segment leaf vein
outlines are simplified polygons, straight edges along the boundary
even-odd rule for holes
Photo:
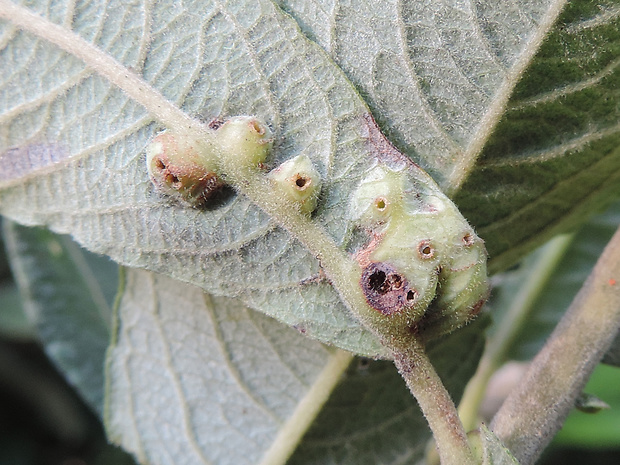
[[[283,420],[279,418],[276,414],[269,409],[262,400],[258,399],[244,381],[237,367],[233,362],[225,343],[223,337],[211,298],[206,292],[203,296],[204,305],[211,320],[215,336],[221,355],[230,375],[237,384],[237,386],[245,396],[278,425],[282,424]]]

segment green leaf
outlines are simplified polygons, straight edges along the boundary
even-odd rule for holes
[[[593,218],[584,225],[566,245],[556,263],[542,275],[536,278],[541,281],[541,292],[533,297],[529,302],[521,325],[515,332],[506,355],[508,359],[529,360],[538,352],[564,313],[590,273],[602,251],[620,223],[620,202],[616,202],[604,213]],[[504,316],[513,302],[517,302],[517,297],[523,296],[525,283],[530,279],[539,259],[545,252],[545,247],[529,255],[518,268],[497,278],[501,283],[494,290],[495,297],[491,303],[496,323],[503,326]],[[492,328],[491,335],[496,330]]]
[[[397,464],[417,464],[424,457],[431,434],[416,403],[404,385],[392,363],[381,361],[376,362],[360,358],[356,364],[352,364],[341,383],[336,389],[292,458],[290,463],[295,465],[324,464],[352,465]],[[483,333],[488,323],[487,318],[480,318],[474,323],[434,343],[429,349],[429,355],[447,389],[455,401],[460,399],[467,380],[471,377],[476,369],[485,341]]]
[[[594,414],[598,413],[602,410],[608,409],[611,407],[607,403],[595,396],[594,395],[583,392],[576,400],[575,408],[583,413]]]
[[[479,431],[472,433],[471,437],[477,439],[480,443],[482,459],[482,465],[518,465],[520,464],[495,434],[491,431],[483,424],[479,429]]]
[[[318,1],[294,0],[278,0],[284,9],[295,17],[304,31],[330,54],[362,94],[391,140],[432,175],[445,190],[455,190],[466,177],[479,152],[501,114],[504,106],[518,79],[564,4],[560,1],[519,2],[499,6],[494,2],[471,3],[367,0],[363,2],[333,2],[328,6]]]
[[[95,411],[101,413],[103,409],[103,375],[104,359],[110,336],[111,306],[116,292],[117,280],[117,266],[107,258],[96,256],[83,250],[66,236],[58,236],[46,230],[35,228],[26,228],[10,222],[4,222],[4,235],[12,268],[22,296],[26,313],[35,328],[47,354],[70,382]]]
[[[180,283],[164,276],[137,270],[127,270],[117,316],[117,334],[108,356],[106,425],[110,438],[134,454],[143,463],[155,464],[172,463],[214,464],[261,463],[283,463],[318,412],[352,358],[351,354],[337,350],[332,350],[261,314],[245,308],[233,300],[205,295],[199,288]]]
[[[381,147],[369,148],[368,139],[376,136],[364,102],[328,55],[305,37],[294,20],[267,1],[236,0],[223,5],[204,0],[189,4],[159,2],[150,8],[109,5],[73,8],[55,1],[52,9],[43,1],[29,6],[60,27],[54,28],[3,2],[2,13],[6,42],[1,65],[10,72],[1,85],[5,93],[0,121],[4,135],[0,149],[5,168],[0,179],[0,212],[25,224],[45,224],[59,232],[70,232],[82,244],[125,265],[148,268],[197,285],[212,293],[242,298],[245,304],[300,328],[315,337],[366,355],[386,355],[381,345],[350,316],[337,291],[322,278],[317,251],[304,247],[273,219],[277,212],[260,209],[243,196],[229,195],[205,212],[167,202],[153,191],[143,164],[145,145],[162,126],[194,125],[188,116],[207,121],[215,117],[242,113],[256,115],[269,123],[275,133],[273,165],[300,155],[308,155],[325,181],[314,220],[340,248],[354,249],[348,207],[351,193]],[[379,8],[368,2],[355,9],[339,3],[325,17],[316,3],[283,5],[299,19],[304,31],[326,49],[362,93],[393,140],[416,161],[433,173],[444,187],[454,192],[467,176],[519,78],[563,5],[562,1],[538,2],[512,6],[500,15],[495,4],[460,10],[442,3],[395,3]],[[479,216],[491,210],[486,204],[464,202],[469,217],[486,226]],[[499,250],[504,238],[488,233],[487,244],[491,251]],[[539,232],[524,222],[519,227],[528,238]],[[30,29],[35,35],[11,28],[11,22]],[[489,184],[478,180],[465,191]]]
[[[230,299],[209,296],[196,287],[181,284],[164,276],[128,269],[118,315],[118,333],[108,359],[108,394],[106,424],[111,438],[130,450],[144,463],[167,463],[165,456],[190,463],[284,463],[277,460],[279,450],[293,451],[317,413],[317,418],[292,459],[292,463],[329,463],[329,457],[339,457],[338,464],[390,462],[394,457],[407,454],[411,459],[420,458],[430,434],[424,419],[392,363],[361,359],[342,376],[352,356],[322,346],[269,318],[240,306]],[[482,330],[486,322],[482,319],[455,334],[435,343],[430,353],[451,392],[458,399],[466,381],[474,371],[484,343]],[[337,384],[324,409],[316,393],[329,394]]]
[[[11,339],[26,340],[31,339],[35,336],[35,332],[31,324],[25,314],[21,301],[19,292],[15,284],[3,284],[0,284],[0,307],[3,311],[0,311],[0,334]]]
[[[559,20],[543,44],[516,88],[503,117],[483,151],[474,171],[455,197],[455,202],[485,240],[492,260],[490,271],[505,269],[529,251],[554,236],[579,224],[588,216],[618,196],[620,172],[620,108],[618,104],[620,76],[620,21],[618,1],[576,1],[568,3]]]
[[[18,289],[12,277],[2,235],[0,233],[0,335],[11,339],[24,340],[32,339],[35,334],[34,329],[26,317],[21,301]],[[0,218],[0,228],[2,224],[2,218]]]

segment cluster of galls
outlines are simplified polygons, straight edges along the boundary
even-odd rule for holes
[[[146,164],[151,180],[160,192],[196,207],[203,207],[225,184],[221,173],[226,171],[225,166],[229,163],[239,167],[249,167],[261,170],[274,142],[268,126],[258,119],[250,116],[237,116],[224,121],[217,120],[209,125],[214,139],[201,142],[167,131],[157,135],[147,148]],[[321,177],[307,156],[301,155],[287,161],[267,174],[268,179],[283,197],[303,213],[309,215],[314,211],[321,187]]]
[[[418,168],[410,164],[402,164],[397,169],[380,164],[372,168],[362,181],[354,194],[351,210],[352,217],[370,236],[369,244],[355,255],[363,269],[360,284],[369,305],[377,311],[376,322],[383,320],[396,329],[405,328],[426,338],[433,338],[450,332],[474,318],[487,298],[489,289],[486,270],[487,256],[483,241],[477,236],[452,202],[444,195],[430,178]]]
[[[373,325],[402,333],[406,330],[429,338],[451,332],[476,316],[487,297],[486,252],[483,241],[477,236],[455,206],[439,189],[429,176],[416,166],[409,163],[396,163],[392,167],[380,162],[368,172],[353,195],[350,214],[353,221],[370,235],[369,245],[355,255],[363,271],[359,283],[370,308]],[[241,116],[210,124],[211,140],[195,141],[189,137],[165,132],[157,136],[147,147],[147,167],[152,181],[159,191],[197,207],[204,206],[224,184],[225,174],[262,171],[273,142],[269,128],[255,117]],[[321,188],[320,176],[308,156],[300,155],[285,162],[265,175],[277,195],[288,205],[309,216],[315,209]]]

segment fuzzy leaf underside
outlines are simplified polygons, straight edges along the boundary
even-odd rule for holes
[[[8,98],[3,100],[3,160],[6,168],[0,176],[0,206],[4,214],[25,224],[44,224],[59,232],[70,232],[78,242],[123,264],[162,272],[217,294],[237,296],[249,305],[317,337],[370,356],[384,352],[379,343],[353,319],[330,284],[321,279],[316,257],[270,220],[269,216],[245,199],[230,193],[205,212],[169,202],[154,191],[144,166],[144,147],[160,127],[137,102],[52,45],[2,23],[6,46],[2,57],[4,69],[11,69],[4,82]],[[365,106],[337,68],[297,30],[295,23],[267,1],[255,2],[235,1],[224,6],[211,2],[198,2],[182,10],[172,9],[174,3],[159,2],[151,8],[136,7],[132,14],[125,14],[122,4],[107,3],[82,10],[63,9],[59,3],[47,13],[54,22],[66,25],[135,70],[186,113],[202,119],[238,114],[254,114],[266,120],[275,130],[275,145],[270,165],[299,154],[308,154],[325,180],[321,206],[315,217],[338,242],[343,242],[348,232],[346,199],[365,168],[369,153],[363,140]],[[32,72],[32,61],[40,68],[56,70],[44,83],[40,73]],[[36,89],[24,95],[21,89]]]
[[[620,152],[617,148],[620,119],[618,107],[619,67],[619,2],[571,1],[518,82],[511,73],[536,40],[545,17],[558,3],[519,1],[498,6],[496,2],[457,3],[451,1],[428,3],[371,0],[357,3],[281,0],[284,9],[295,17],[306,34],[322,46],[334,59],[361,92],[385,132],[396,145],[435,177],[440,185],[455,196],[455,202],[488,245],[491,272],[505,269],[544,241],[581,223],[592,211],[602,207],[620,191]],[[462,154],[464,159],[485,139],[485,119],[505,89],[516,83],[516,90],[472,172],[458,192],[451,183]],[[442,67],[432,67],[441,55]]]
[[[256,464],[271,445],[278,433],[335,352],[265,316],[247,309],[228,299],[209,296],[196,287],[183,284],[164,276],[137,270],[126,270],[124,289],[117,316],[118,330],[108,358],[106,423],[109,436],[135,455],[143,463],[155,464],[180,463],[205,464]]]
[[[95,256],[83,250],[67,237],[58,236],[39,228],[27,228],[5,221],[4,234],[13,272],[19,287],[26,313],[49,357],[96,413],[103,414],[103,389],[104,383],[103,370],[105,353],[109,343],[112,307],[117,286],[117,266],[105,257]]]
[[[384,130],[393,142],[432,175],[444,190],[451,190],[460,170],[467,170],[469,162],[477,156],[475,146],[484,140],[487,125],[494,124],[492,113],[501,109],[502,103],[518,80],[517,72],[523,59],[536,48],[539,38],[562,5],[561,1],[516,1],[503,5],[487,0],[473,3],[448,0],[426,2],[387,0],[366,0],[358,2],[307,0],[277,0],[280,5],[296,19],[305,33],[329,53],[364,97]]]
[[[6,96],[0,103],[3,171],[0,175],[0,210],[20,223],[46,225],[58,232],[69,232],[84,246],[128,266],[147,268],[199,286],[213,294],[239,297],[245,304],[295,326],[307,334],[361,354],[384,355],[381,344],[352,318],[334,288],[322,278],[316,256],[274,223],[268,215],[243,197],[230,193],[203,212],[166,201],[153,190],[144,167],[144,147],[166,121],[155,122],[142,106],[77,60],[47,42],[13,28],[8,21],[0,23],[4,47],[0,59],[5,73],[0,84]],[[237,0],[222,4],[202,0],[180,6],[174,2],[127,6],[122,2],[93,2],[73,8],[58,2],[31,3],[28,7],[83,37],[134,71],[188,115],[207,121],[220,115],[251,114],[266,120],[276,133],[271,166],[297,155],[309,155],[325,182],[314,218],[338,244],[345,248],[350,238],[349,201],[373,154],[368,145],[367,108],[348,80],[325,53],[301,32],[296,22],[269,2]],[[490,125],[516,81],[516,73],[536,47],[536,35],[544,34],[561,2],[528,2],[512,5],[499,15],[496,5],[480,4],[472,11],[442,0],[423,8],[417,3],[389,3],[390,14],[380,19],[371,1],[354,10],[336,3],[324,10],[311,1],[299,8],[294,1],[282,5],[297,18],[304,32],[327,50],[369,102],[377,118],[398,145],[449,189],[453,177],[465,177],[489,131],[480,118]],[[487,225],[480,216],[489,211],[487,189],[477,203],[459,198],[474,226]],[[504,249],[504,235],[484,236],[493,259]],[[528,242],[539,231],[523,222],[518,229]],[[487,178],[461,190],[462,197],[492,182]],[[509,211],[523,192],[513,192],[501,202]],[[594,22],[612,25],[614,18],[603,14]],[[329,25],[325,34],[313,26],[324,23]],[[385,48],[379,47],[376,38],[385,36]]]
[[[616,202],[604,213],[593,217],[578,230],[550,275],[542,277],[546,280],[543,291],[531,305],[531,311],[509,349],[507,355],[508,359],[527,361],[532,359],[542,347],[590,273],[605,246],[620,224],[620,202]],[[528,256],[517,269],[505,273],[496,287],[490,304],[498,324],[502,322],[502,315],[522,292],[524,283],[532,273],[532,269],[542,249],[538,249]],[[613,358],[619,344],[614,344],[606,358],[607,362],[614,364]],[[490,331],[491,336],[494,331],[493,326]]]

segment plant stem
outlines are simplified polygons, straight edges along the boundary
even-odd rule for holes
[[[534,305],[573,239],[573,234],[559,235],[540,250],[533,265],[529,271],[528,278],[521,287],[511,306],[500,323],[497,331],[488,341],[486,347],[475,374],[470,381],[467,386],[459,406],[459,415],[466,431],[474,429],[477,425],[479,408],[484,396],[488,382],[493,374],[506,359],[507,352],[511,346],[534,309]]]
[[[396,366],[406,382],[427,420],[435,438],[443,465],[464,465],[475,464],[474,456],[454,404],[431,363],[421,342],[409,334],[395,333],[384,324],[377,324],[376,311],[369,306],[358,284],[361,273],[359,265],[338,248],[326,234],[322,228],[314,223],[306,216],[291,208],[278,192],[256,171],[240,169],[232,165],[226,167],[229,181],[258,205],[264,208],[282,226],[288,230],[309,249],[316,252],[323,270],[339,292],[356,318],[379,337],[394,356]]]
[[[492,429],[522,464],[526,465],[534,462],[558,431],[592,372],[615,338],[620,327],[620,227],[603,252],[593,270],[562,319],[543,348],[535,358],[524,378],[508,397],[493,420]]]
[[[431,363],[424,348],[418,340],[411,338],[410,343],[406,346],[394,351],[395,364],[411,392],[416,399],[432,431],[442,465],[468,465],[477,463],[453,402]]]

